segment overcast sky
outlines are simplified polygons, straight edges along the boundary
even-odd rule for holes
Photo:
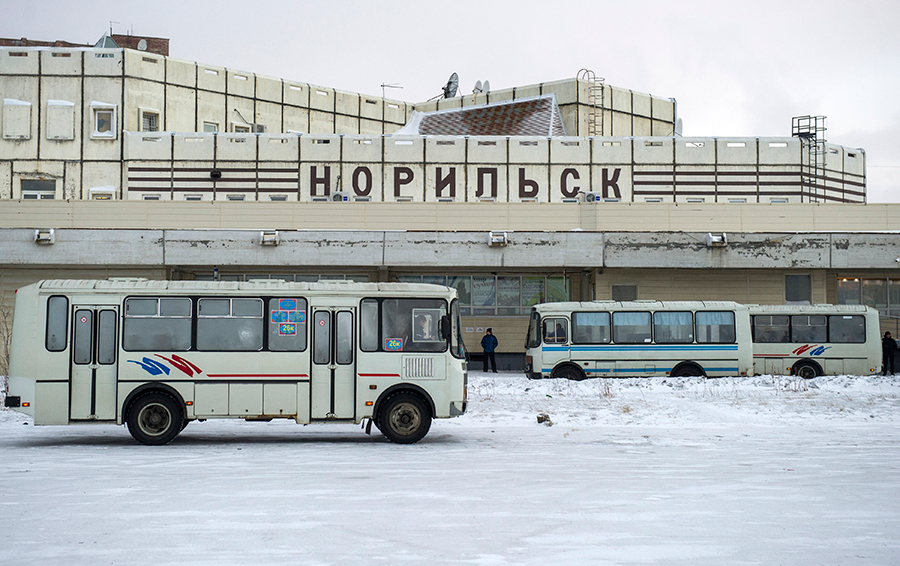
[[[595,0],[515,1],[470,0],[326,1],[206,1],[0,0],[4,7],[0,27],[2,37],[94,43],[112,24],[113,32],[169,38],[172,57],[367,94],[381,95],[383,83],[401,85],[403,89],[386,89],[386,96],[417,103],[438,95],[451,73],[458,72],[461,92],[470,93],[477,80],[489,80],[494,90],[574,77],[581,68],[589,68],[612,85],[677,100],[685,136],[790,136],[792,116],[827,115],[827,141],[867,151],[868,202],[900,202],[900,3],[896,0],[734,2],[689,0],[611,2]]]

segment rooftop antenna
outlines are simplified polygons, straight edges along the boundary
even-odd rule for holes
[[[485,80],[483,84],[483,92],[489,93],[490,91],[490,82],[487,80]]]
[[[446,84],[442,88],[442,94],[437,95],[429,99],[428,102],[430,102],[440,98],[444,99],[451,98],[456,96],[459,82],[457,73],[455,72],[451,74],[451,75]]]
[[[453,72],[446,84],[443,88],[443,98],[450,98],[455,97],[457,92],[458,86],[458,76],[456,72]]]
[[[382,97],[384,100],[385,96],[385,89],[387,88],[391,88],[402,89],[404,88],[398,84],[400,83],[383,83],[380,85],[382,89]]]
[[[484,92],[481,80],[477,80],[473,89],[473,94],[482,93]]]
[[[111,37],[113,34],[113,24],[116,23],[120,23],[122,22],[114,21],[109,21],[109,36]]]

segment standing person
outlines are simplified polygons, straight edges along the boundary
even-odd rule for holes
[[[495,351],[498,345],[498,340],[492,333],[492,329],[487,327],[485,336],[481,339],[481,345],[484,352],[483,365],[483,371],[488,373],[488,360],[490,360],[491,366],[494,373],[497,373],[495,354]]]
[[[895,370],[894,365],[894,360],[898,347],[896,342],[892,337],[890,332],[885,332],[882,342],[883,364],[883,373],[885,376],[889,375],[893,375]]]

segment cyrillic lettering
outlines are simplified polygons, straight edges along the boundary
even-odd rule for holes
[[[484,197],[484,178],[487,174],[491,176],[491,182],[490,197],[495,198],[497,197],[498,176],[498,172],[497,168],[477,168],[477,184],[476,197]]]
[[[442,193],[444,189],[449,186],[449,193],[447,196],[456,198],[456,167],[450,167],[446,177],[442,177],[442,167],[436,167],[436,197],[440,198],[440,197],[444,196]]]
[[[324,175],[321,177],[317,177],[317,166],[311,166],[310,177],[310,196],[320,196],[317,192],[317,186],[320,185],[324,186],[324,192],[322,196],[330,196],[330,166],[324,166]]]
[[[570,191],[567,186],[567,178],[570,176],[577,180],[581,179],[577,170],[573,168],[567,168],[562,171],[560,179],[560,189],[564,198],[575,198],[580,189],[580,186],[574,186]]]
[[[534,198],[538,196],[539,191],[539,187],[536,181],[525,178],[525,168],[519,168],[519,198]],[[530,187],[530,190],[526,189]]]
[[[412,169],[405,167],[394,167],[394,196],[397,197],[401,196],[400,191],[400,186],[411,183],[414,177]]]
[[[369,168],[364,166],[359,166],[354,171],[352,175],[352,187],[356,196],[368,196],[372,189],[372,174]],[[359,183],[359,179],[360,175],[365,176],[366,184],[364,188],[360,188]]]
[[[602,168],[602,194],[603,198],[609,198],[609,189],[612,188],[615,198],[621,198],[621,194],[617,184],[621,170],[620,168],[615,168],[612,178],[609,178],[607,168]]]

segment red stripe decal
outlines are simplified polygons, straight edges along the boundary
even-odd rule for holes
[[[304,378],[309,376],[305,374],[207,374],[208,377],[213,378]]]

